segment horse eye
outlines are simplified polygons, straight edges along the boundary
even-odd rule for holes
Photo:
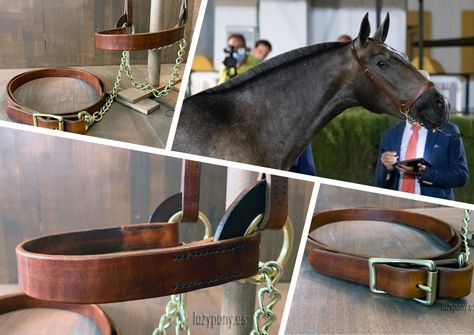
[[[385,61],[381,60],[377,62],[377,66],[382,67],[380,68],[384,68],[387,67],[387,63]]]

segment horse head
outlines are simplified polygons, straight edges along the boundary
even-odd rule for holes
[[[417,121],[429,129],[435,129],[448,119],[449,107],[449,102],[430,81],[426,78],[414,67],[410,64],[407,57],[384,43],[388,33],[390,18],[388,12],[385,19],[372,38],[369,38],[370,32],[370,26],[367,13],[362,21],[358,37],[351,44],[351,51],[353,58],[352,67],[354,83],[354,93],[359,103],[372,112],[389,114],[399,118],[406,118],[411,121]]]

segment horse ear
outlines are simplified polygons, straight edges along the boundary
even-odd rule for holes
[[[378,42],[382,43],[385,41],[388,34],[389,27],[390,23],[390,16],[388,12],[387,13],[383,23],[377,30],[373,36],[373,39]]]
[[[370,34],[370,30],[371,30],[369,21],[368,17],[368,13],[366,13],[361,23],[359,34],[357,40],[359,41],[360,45],[364,45],[368,38]]]

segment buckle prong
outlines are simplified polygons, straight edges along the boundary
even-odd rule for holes
[[[416,265],[426,267],[428,268],[427,276],[427,280],[426,284],[422,283],[418,283],[416,286],[425,292],[426,292],[426,298],[424,299],[416,298],[412,299],[424,305],[433,305],[436,300],[437,289],[438,271],[435,263],[431,260],[407,259],[383,258],[370,258],[368,262],[369,270],[369,288],[373,293],[386,294],[386,292],[382,290],[376,289],[376,275],[375,264],[403,264],[401,263]]]
[[[64,118],[61,116],[56,115],[52,114],[38,113],[33,113],[32,118],[33,116],[33,123],[34,127],[38,127],[38,123],[37,119],[38,117],[42,117],[49,118],[57,120],[58,124],[58,129],[56,130],[63,131],[64,131]]]

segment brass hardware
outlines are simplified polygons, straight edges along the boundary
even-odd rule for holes
[[[51,114],[37,113],[33,113],[32,118],[33,116],[33,123],[34,127],[38,127],[37,117],[43,117],[57,120],[58,124],[58,129],[56,130],[63,131],[64,131],[64,118],[61,116]]]
[[[461,248],[461,252],[458,258],[458,262],[461,267],[463,267],[467,261],[468,261],[470,256],[470,252],[469,245],[472,245],[472,239],[469,239],[468,234],[469,234],[470,216],[471,211],[470,209],[466,209],[464,213],[465,213],[463,221],[463,226],[461,229],[460,234],[462,242]],[[474,237],[474,233],[473,235],[470,237]]]
[[[370,290],[374,293],[381,293],[385,294],[387,292],[376,289],[376,275],[375,264],[398,264],[402,263],[423,266],[428,268],[427,280],[426,284],[418,283],[417,287],[426,292],[426,298],[424,299],[416,298],[412,299],[425,305],[432,305],[436,302],[437,287],[438,271],[435,263],[431,260],[406,259],[384,258],[370,258],[368,263],[369,269],[369,276],[370,280],[369,284]]]
[[[208,218],[207,217],[203,212],[199,211],[198,214],[198,220],[203,224],[205,231],[205,233],[203,239],[207,239],[207,238],[211,237],[212,233],[211,234],[212,229],[211,224]],[[182,209],[176,213],[169,218],[168,222],[178,222],[182,219],[183,213]]]
[[[289,217],[287,217],[285,224],[282,229],[283,235],[283,241],[281,249],[276,261],[282,268],[286,263],[291,253],[293,246],[294,234],[293,225]],[[261,222],[262,214],[261,214],[255,218],[249,226],[244,236],[247,236],[258,231],[258,226]],[[260,271],[257,274],[251,277],[240,280],[246,283],[261,284],[265,282],[264,277]],[[260,262],[260,267],[265,263]]]

